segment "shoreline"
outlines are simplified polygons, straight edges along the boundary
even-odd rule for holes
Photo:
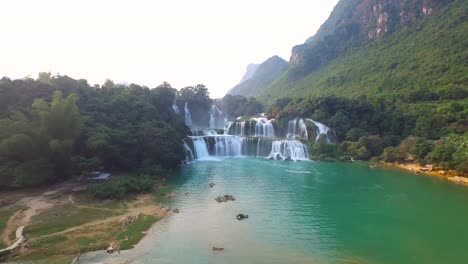
[[[25,226],[30,229],[25,233],[25,240],[20,247],[12,252],[0,257],[0,261],[27,263],[31,261],[35,263],[47,263],[52,260],[56,263],[69,263],[78,254],[87,252],[100,251],[104,252],[110,243],[115,241],[122,250],[131,249],[140,242],[154,225],[172,214],[170,207],[165,206],[165,199],[171,200],[178,195],[161,181],[156,181],[152,192],[145,194],[131,194],[123,200],[107,200],[101,201],[87,198],[86,196],[71,190],[79,184],[62,183],[45,192],[46,188],[39,188],[37,192],[29,193],[22,191],[14,191],[0,196],[0,201],[10,201],[1,209],[24,204],[24,208],[19,208],[9,216],[5,230],[0,230],[1,240],[5,242],[6,246],[11,246],[13,241],[8,240],[11,231],[19,226]],[[68,216],[70,212],[75,214],[78,218],[85,213],[92,213],[93,217],[85,218],[68,226],[69,223],[62,223],[60,218]],[[41,227],[45,221],[55,222],[59,225],[67,225],[59,230],[52,230],[42,234]],[[37,220],[38,216],[44,220]],[[54,217],[57,213],[60,217]],[[9,194],[13,196],[8,199]]]
[[[449,181],[454,183],[463,185],[468,187],[468,177],[461,176],[459,172],[452,170],[436,170],[434,166],[425,165],[421,165],[416,163],[390,163],[380,162],[385,166],[393,168],[398,168],[416,174],[420,174],[438,178]]]

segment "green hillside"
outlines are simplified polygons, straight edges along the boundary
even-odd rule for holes
[[[276,98],[285,97],[310,97],[333,95],[352,98],[360,95],[399,98],[405,98],[410,101],[416,101],[434,96],[439,98],[452,99],[463,99],[467,96],[468,73],[468,22],[467,18],[468,10],[467,1],[455,1],[440,8],[436,14],[416,20],[410,27],[401,27],[394,32],[375,40],[369,40],[361,45],[355,45],[356,41],[349,40],[345,49],[340,42],[342,54],[322,66],[318,67],[302,78],[297,78],[297,72],[304,72],[307,67],[307,62],[295,66],[290,64],[290,68],[271,84],[260,92],[258,97],[261,101],[268,102]],[[311,54],[304,54],[305,59],[310,58]],[[327,45],[336,45],[332,41]],[[330,19],[336,20],[332,15]],[[312,48],[309,52],[316,50]]]
[[[263,89],[267,86],[283,72],[287,69],[288,63],[283,59],[277,56],[273,56],[261,64],[260,64],[251,78],[247,80],[240,83],[230,90],[229,89],[228,94],[235,95],[241,95],[246,97],[255,96]]]

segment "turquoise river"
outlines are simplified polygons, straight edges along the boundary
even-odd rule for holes
[[[171,180],[179,193],[189,193],[178,197],[170,203],[170,207],[180,209],[180,213],[171,215],[154,225],[145,238],[132,250],[109,256],[102,252],[92,252],[82,256],[81,263],[155,263],[168,264],[191,263],[209,264],[214,263],[336,263],[370,264],[421,263],[427,264],[454,263],[468,263],[468,188],[439,179],[391,169],[371,169],[366,164],[348,163],[295,162],[273,161],[262,158],[228,158],[220,160],[196,162],[183,167],[177,176]],[[218,203],[213,198],[228,193],[236,198],[234,202]],[[242,221],[235,219],[238,213],[248,214],[249,218]],[[211,251],[213,246],[226,248],[220,252]],[[212,182],[216,184],[213,188],[207,186]]]

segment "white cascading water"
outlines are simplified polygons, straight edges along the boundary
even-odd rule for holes
[[[186,156],[186,160],[185,160],[187,163],[193,161],[195,158],[191,149],[184,140],[183,145],[185,150]]]
[[[203,137],[191,137],[193,141],[194,148],[197,160],[209,159],[210,156],[209,153],[207,145]]]
[[[180,113],[179,106],[178,108],[175,98],[173,102],[172,108],[176,114],[179,114]]]
[[[301,119],[295,118],[297,119],[290,120],[288,124],[288,131],[286,137],[286,139],[303,139],[308,140],[308,134],[306,125],[303,119]]]
[[[327,143],[328,143],[331,141],[329,136],[330,128],[327,126],[319,122],[315,121],[311,119],[307,119],[305,120],[311,122],[314,124],[316,132],[316,137],[315,141],[317,142],[320,138],[322,136],[324,137]]]
[[[210,159],[210,157],[229,157],[248,156],[261,157],[279,160],[291,160],[296,161],[305,160],[309,160],[308,147],[299,140],[308,140],[309,137],[306,124],[308,122],[312,123],[317,135],[316,140],[325,135],[328,142],[328,134],[330,129],[325,125],[310,119],[305,119],[297,118],[289,121],[286,139],[282,140],[274,140],[275,136],[273,121],[263,117],[259,117],[244,121],[231,121],[225,123],[224,134],[220,135],[214,130],[197,131],[197,136],[192,136],[195,156],[197,160]],[[217,113],[216,109],[212,108],[212,113]],[[246,122],[248,125],[246,130]]]
[[[186,126],[192,126],[192,120],[189,108],[188,107],[188,102],[185,102],[184,113],[185,111],[185,122]]]
[[[244,138],[233,136],[216,136],[218,137],[213,137],[215,142],[214,149],[215,147],[215,153],[214,153],[216,157],[241,156],[242,154],[242,143],[244,139]]]
[[[216,105],[212,105],[210,111],[210,128],[217,128],[216,125],[217,117],[223,114],[223,113]]]
[[[255,137],[263,137],[274,138],[275,136],[274,128],[272,122],[274,120],[269,120],[266,118],[263,117],[259,118],[253,118],[252,120],[256,121],[255,130]]]
[[[279,141],[273,141],[271,152],[268,158],[277,160],[281,160],[290,159],[295,161],[300,160],[309,160],[309,154],[306,146],[302,142],[295,140],[283,140]]]

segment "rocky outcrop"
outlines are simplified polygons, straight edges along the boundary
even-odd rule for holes
[[[236,219],[240,221],[241,220],[247,219],[248,217],[248,215],[244,214],[240,213],[242,214],[238,214],[236,217]]]
[[[386,35],[394,32],[401,28],[413,26],[417,21],[434,14],[442,8],[447,1],[439,0],[341,0],[336,6],[328,19],[321,27],[315,36],[311,37],[303,44],[294,47],[290,58],[289,65],[292,70],[290,75],[290,79],[297,79],[302,77],[324,65],[344,53],[351,48],[361,45],[369,41],[379,39]]]
[[[231,201],[235,201],[235,198],[231,195],[226,195],[222,196],[218,196],[217,198],[214,199],[219,203]]]

